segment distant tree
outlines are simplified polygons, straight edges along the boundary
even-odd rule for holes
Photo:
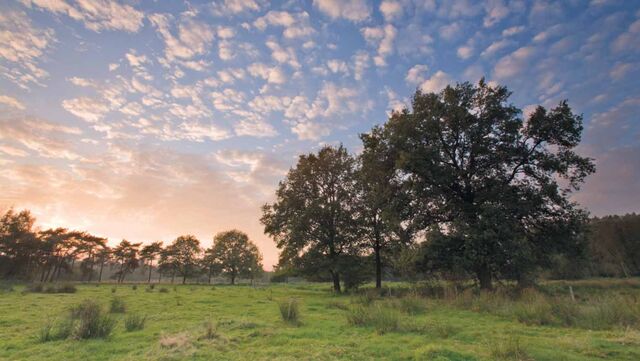
[[[98,282],[100,283],[102,279],[104,265],[110,261],[112,257],[113,251],[112,249],[105,244],[96,251],[96,257],[97,261],[100,265],[99,271]]]
[[[16,213],[13,209],[10,209],[0,217],[0,272],[4,272],[4,277],[27,277],[32,269],[37,263],[33,256],[37,251],[40,243],[35,232],[34,227],[35,219],[27,209]]]
[[[127,274],[132,273],[139,265],[138,251],[141,243],[137,243],[133,244],[126,240],[122,240],[113,250],[112,254],[114,259],[119,264],[119,269],[116,274],[118,284],[123,282]]]
[[[154,242],[150,244],[143,247],[140,252],[140,257],[143,261],[147,265],[149,269],[148,278],[148,283],[152,282],[151,281],[151,276],[153,267],[153,263],[160,254],[162,250],[162,241],[157,241],[159,242]]]
[[[87,276],[87,282],[91,282],[94,272],[94,267],[99,261],[96,255],[102,248],[106,246],[107,239],[102,237],[94,236],[84,231],[80,236],[80,240],[76,257],[80,255],[85,255],[81,263],[82,274]]]
[[[514,278],[526,283],[538,267],[548,264],[552,255],[583,246],[579,240],[586,214],[567,198],[595,169],[592,160],[579,156],[574,150],[581,140],[582,117],[574,114],[565,100],[549,111],[540,106],[524,121],[518,108],[508,103],[510,92],[503,86],[491,86],[481,80],[477,86],[466,83],[446,87],[440,94],[416,92],[412,102],[412,109],[394,113],[384,127],[383,131],[395,159],[398,175],[410,189],[413,199],[411,203],[413,221],[429,232],[428,264],[437,269],[449,269],[455,266],[474,274],[483,290],[492,288],[492,280],[498,277]]]
[[[282,264],[290,264],[309,273],[319,274],[328,273],[332,279],[334,291],[340,293],[341,256],[358,254],[361,228],[357,220],[357,192],[355,174],[355,161],[343,146],[335,147],[325,146],[316,154],[300,155],[297,165],[289,171],[277,190],[275,203],[264,205],[261,221],[265,226],[265,233],[274,237],[277,247],[282,250],[280,255]]]
[[[176,272],[183,277],[182,283],[185,284],[188,277],[194,276],[198,273],[200,261],[199,257],[202,251],[199,240],[191,235],[185,235],[177,238],[169,247],[176,269]]]
[[[210,255],[212,262],[211,264],[223,274],[229,278],[231,284],[235,284],[236,279],[241,276],[253,279],[255,276],[263,271],[262,264],[262,257],[258,249],[254,243],[250,241],[246,234],[237,230],[232,230],[216,234],[213,245],[206,253]]]
[[[174,283],[175,275],[177,271],[177,262],[175,256],[175,249],[169,245],[162,249],[160,253],[160,257],[158,263],[159,281],[160,283],[162,279],[162,275],[171,275],[171,283]]]

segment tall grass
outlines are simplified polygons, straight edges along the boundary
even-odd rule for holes
[[[126,309],[126,305],[124,301],[121,297],[115,297],[111,299],[110,306],[110,312],[113,313],[124,313]]]
[[[400,328],[400,314],[395,310],[383,306],[378,304],[368,306],[364,305],[356,305],[352,307],[347,311],[346,315],[348,323],[355,326],[364,327],[373,327],[378,334],[384,334],[390,332],[398,331]]]
[[[279,308],[282,319],[286,322],[293,325],[300,325],[300,312],[298,303],[296,299],[290,297],[290,299],[279,302]]]
[[[124,321],[125,329],[126,331],[130,332],[144,329],[145,323],[146,321],[146,317],[135,313],[127,315],[127,316]]]
[[[85,300],[82,304],[75,308],[75,314],[77,317],[78,324],[74,331],[73,336],[78,339],[105,338],[109,336],[115,327],[115,319],[105,315],[98,304],[91,300]]]

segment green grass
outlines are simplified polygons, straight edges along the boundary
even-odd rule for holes
[[[333,295],[328,284],[280,284],[257,288],[246,286],[158,286],[154,292],[135,291],[130,285],[76,285],[77,292],[56,294],[22,292],[25,286],[13,285],[14,291],[0,294],[0,360],[336,360],[496,360],[640,360],[640,334],[633,316],[624,311],[633,297],[640,299],[640,288],[631,283],[605,287],[600,280],[598,284],[576,283],[574,290],[581,308],[579,312],[550,302],[548,307],[538,305],[538,301],[509,301],[498,296],[460,295],[449,298],[425,299],[410,293],[401,298],[403,285],[395,284],[381,294],[367,290],[361,295]],[[85,339],[57,336],[68,332],[64,323],[72,308],[88,299],[95,301],[116,324],[107,338]],[[280,302],[296,299],[297,309],[303,320],[296,328],[282,318]],[[117,296],[126,306],[125,313],[109,313],[111,302]],[[553,295],[565,292],[565,283],[552,283],[545,289]],[[607,321],[605,328],[589,329],[588,325],[602,323],[601,318],[613,318],[623,326]],[[140,321],[143,316],[143,327],[128,332],[124,322]],[[354,309],[364,321],[354,323],[349,320]],[[539,322],[548,309],[554,316],[547,322]],[[586,303],[601,297],[610,297],[607,302]],[[167,291],[159,292],[160,287],[165,287]]]

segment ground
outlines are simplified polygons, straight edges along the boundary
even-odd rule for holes
[[[326,284],[288,284],[262,286],[156,285],[152,291],[145,285],[84,285],[77,285],[77,293],[55,294],[23,292],[25,286],[14,286],[12,291],[0,292],[0,360],[296,360],[475,360],[511,359],[538,360],[640,360],[640,332],[631,328],[617,328],[601,331],[567,327],[526,325],[511,317],[462,309],[442,302],[426,301],[424,310],[415,315],[402,314],[403,322],[413,326],[380,334],[374,327],[358,327],[347,322],[348,309],[358,303],[358,297],[346,295],[334,296]],[[108,311],[110,302],[116,296],[125,301],[126,313],[110,315],[117,320],[116,327],[108,339],[42,341],[38,339],[39,332],[48,321],[66,317],[71,306],[88,299],[96,300]],[[300,325],[283,322],[278,303],[292,298],[298,299],[300,307]],[[126,332],[123,319],[134,312],[148,317],[143,330]]]

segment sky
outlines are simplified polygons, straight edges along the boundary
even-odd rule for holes
[[[277,250],[259,223],[261,205],[274,199],[275,188],[300,154],[311,152],[324,145],[342,143],[355,153],[362,149],[358,136],[386,120],[391,111],[406,107],[416,89],[431,92],[461,81],[477,82],[483,75],[489,82],[508,86],[513,93],[511,100],[526,115],[537,105],[552,107],[565,98],[576,113],[584,115],[585,130],[579,152],[594,159],[598,170],[572,198],[595,215],[640,212],[640,0],[507,1],[436,0],[324,0],[302,1],[223,0],[219,1],[3,0],[0,4],[0,210],[30,208],[42,228],[63,226],[109,237],[112,244],[124,238],[137,242],[163,241],[168,244],[180,234],[194,234],[208,247],[215,233],[235,228],[245,231],[262,251],[267,269],[277,262]]]

